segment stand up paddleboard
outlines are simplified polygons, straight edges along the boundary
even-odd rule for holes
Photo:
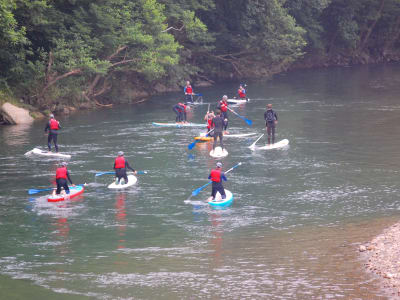
[[[47,157],[64,158],[68,158],[67,159],[71,158],[71,155],[54,152],[44,151],[38,148],[34,148],[34,149],[25,153],[26,156],[33,155],[35,155]]]
[[[215,158],[219,158],[226,157],[228,155],[228,151],[225,149],[221,150],[223,149],[219,146],[214,149],[216,150],[211,150],[209,154],[211,154],[209,155]]]
[[[213,137],[199,136],[198,136],[194,138],[195,140],[202,141],[209,141],[213,140]]]
[[[227,102],[233,104],[241,104],[249,102],[250,99],[227,99]]]
[[[192,123],[181,124],[175,123],[162,123],[154,122],[152,123],[154,126],[163,127],[173,127],[177,128],[192,127],[204,127],[208,126],[206,124]]]
[[[228,137],[235,138],[241,138],[255,135],[257,133],[247,133],[243,134],[225,134],[223,135],[225,139],[226,138]]]
[[[208,205],[209,204],[211,208],[218,209],[223,209],[230,206],[233,202],[234,197],[233,196],[233,195],[229,190],[225,189],[226,198],[224,199],[223,200],[219,192],[217,192],[215,199],[211,201],[208,201]]]
[[[109,189],[123,189],[131,186],[137,183],[137,177],[133,175],[128,175],[128,183],[124,183],[124,179],[121,179],[119,184],[115,184],[117,183],[115,181],[109,185],[108,186]]]
[[[256,147],[257,150],[268,150],[282,148],[288,145],[289,144],[289,140],[287,138],[276,143],[260,147]]]
[[[84,191],[84,187],[82,186],[69,186],[70,192],[70,194],[64,194],[64,192],[58,195],[50,195],[48,198],[48,202],[54,202],[63,201],[77,196],[83,193]]]

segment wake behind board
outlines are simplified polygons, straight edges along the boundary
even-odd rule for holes
[[[117,182],[115,181],[109,185],[108,186],[109,189],[123,189],[131,186],[137,183],[137,177],[133,175],[128,175],[128,183],[126,183],[125,184],[124,179],[121,179],[119,184],[115,183]]]
[[[70,190],[70,194],[64,194],[64,193],[57,195],[50,195],[48,198],[48,202],[57,202],[72,198],[77,196],[83,193],[84,191],[84,187],[82,186],[70,186],[69,188]]]
[[[67,159],[71,158],[71,155],[54,152],[44,151],[38,148],[34,148],[34,149],[25,153],[26,156],[35,155],[46,157],[64,158],[68,158]]]
[[[277,149],[282,148],[288,145],[289,144],[289,140],[287,138],[276,143],[260,147],[256,147],[257,150],[266,150]]]
[[[223,209],[228,207],[233,203],[233,199],[234,199],[233,195],[229,190],[225,189],[226,198],[224,199],[222,199],[222,197],[219,192],[217,192],[215,199],[211,201],[208,201],[208,205],[209,204],[211,208],[216,209]]]
[[[223,149],[219,146],[217,147],[213,150],[211,150],[209,154],[211,154],[209,155],[215,158],[219,158],[226,157],[228,155],[228,151],[225,149],[221,150]]]
[[[192,127],[204,127],[208,126],[206,124],[192,123],[181,124],[175,123],[164,123],[154,122],[152,123],[154,126],[163,127],[173,127],[177,128]]]

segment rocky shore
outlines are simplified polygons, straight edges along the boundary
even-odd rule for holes
[[[390,299],[400,299],[400,222],[399,222],[384,230],[383,233],[375,237],[370,243],[364,244],[359,246],[359,250],[366,261],[365,266],[368,272],[372,273],[381,278],[383,288],[388,295]]]

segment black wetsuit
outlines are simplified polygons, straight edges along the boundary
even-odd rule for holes
[[[67,179],[70,182],[71,186],[73,184],[68,171],[67,172],[67,178],[68,179],[62,178],[60,178],[56,179],[57,189],[56,188],[56,193],[57,195],[60,194],[62,187],[65,190],[66,194],[69,194],[70,192],[68,185]]]
[[[58,130],[54,129],[50,129],[50,121],[46,123],[45,132],[49,131],[48,136],[48,148],[50,152],[51,150],[51,142],[53,141],[56,152],[58,152],[58,143],[57,145]],[[59,129],[61,129],[61,126],[58,124]]]
[[[214,148],[215,150],[217,143],[217,139],[219,138],[221,148],[224,149],[223,142],[223,131],[225,126],[225,122],[223,117],[222,115],[218,115],[212,119],[212,123],[214,127],[214,132],[213,130],[214,136],[213,150]]]
[[[271,109],[269,109],[264,113],[264,117],[266,124],[268,139],[268,144],[270,144],[271,140],[271,135],[272,137],[272,144],[274,144],[275,140],[275,121],[279,121],[278,120],[277,114]]]
[[[176,122],[180,122],[182,121],[181,118],[181,113],[182,107],[178,104],[177,104],[173,106],[173,110],[176,114]]]
[[[114,164],[115,174],[117,178],[117,184],[121,183],[120,182],[120,179],[123,178],[126,184],[128,183],[128,179],[126,171],[127,168],[135,172],[135,171],[132,167],[131,168],[129,164],[125,159],[125,168],[120,168],[116,169],[115,166],[115,162]]]

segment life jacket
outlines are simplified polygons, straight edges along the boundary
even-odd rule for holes
[[[123,156],[118,156],[115,160],[115,169],[120,169],[125,168],[125,160]]]
[[[275,114],[273,110],[271,109],[269,110],[267,110],[266,119],[267,122],[272,123],[276,120],[275,118]]]
[[[212,119],[208,119],[207,122],[207,127],[209,131],[212,127]]]
[[[185,93],[190,94],[192,94],[193,93],[193,89],[192,89],[191,85],[187,86],[186,85]]]
[[[227,112],[228,103],[221,100],[220,103],[220,110],[223,112]]]
[[[49,124],[51,130],[58,130],[59,128],[59,123],[58,121],[54,119],[50,119]]]
[[[178,109],[180,112],[186,112],[186,108],[187,106],[186,105],[182,103],[178,103],[178,105],[182,108],[180,110]]]
[[[221,182],[221,170],[217,169],[213,169],[211,172],[210,177],[211,177],[211,181],[216,182]]]
[[[246,94],[244,89],[239,89],[238,92],[240,98],[246,98]]]
[[[65,167],[59,167],[58,169],[57,167],[56,174],[56,179],[67,179],[67,168]]]

